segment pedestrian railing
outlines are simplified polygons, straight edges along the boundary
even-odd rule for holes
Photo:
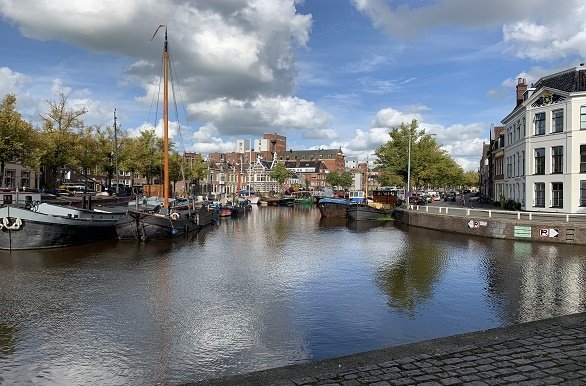
[[[456,207],[452,206],[448,207],[443,206],[415,205],[409,205],[408,209],[413,211],[422,212],[433,214],[439,214],[466,217],[485,218],[506,219],[524,221],[530,221],[541,222],[545,221],[564,222],[586,222],[586,214],[574,214],[550,212],[537,212],[515,211],[484,209],[478,209],[462,207]]]

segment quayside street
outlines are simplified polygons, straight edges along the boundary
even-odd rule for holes
[[[366,385],[377,386],[400,385],[501,385],[505,384],[526,385],[586,385],[586,313],[576,314],[500,328],[432,340],[316,362],[279,368],[237,376],[201,382],[194,385],[256,385],[303,386],[316,385],[345,386]]]

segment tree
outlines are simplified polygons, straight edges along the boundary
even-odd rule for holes
[[[406,184],[408,175],[409,155],[409,141],[411,141],[411,167],[410,174],[412,186],[428,185],[437,187],[444,186],[456,186],[461,180],[462,170],[445,151],[438,145],[433,137],[426,134],[424,130],[418,130],[418,120],[413,120],[409,125],[402,123],[399,127],[391,129],[389,142],[378,147],[375,152],[377,159],[376,164],[382,173],[381,182],[385,185],[401,185]]]
[[[98,139],[96,135],[98,128],[94,126],[86,127],[80,130],[77,137],[76,146],[74,157],[74,164],[80,167],[82,173],[86,173],[90,170],[94,169],[99,165],[103,155],[98,150]]]
[[[283,163],[277,163],[269,173],[270,177],[276,181],[281,185],[286,181],[289,176],[289,172],[286,168]]]
[[[345,189],[349,188],[352,184],[352,174],[346,171],[339,173],[336,171],[332,171],[326,175],[326,181],[333,187],[341,187]]]
[[[176,192],[176,183],[181,180],[182,180],[185,173],[181,171],[185,169],[183,165],[185,160],[177,151],[172,151],[169,157],[169,179],[173,184],[173,191]]]
[[[480,182],[480,177],[478,172],[476,171],[471,170],[464,172],[464,174],[463,185],[469,188],[478,187]]]
[[[340,186],[340,174],[336,171],[330,171],[326,176],[326,182],[332,186],[332,188],[334,188],[338,186]]]
[[[193,158],[189,160],[186,166],[185,171],[187,179],[193,180],[194,186],[192,192],[194,195],[196,192],[195,187],[199,186],[199,181],[207,176],[208,172],[209,166],[199,154],[195,154]]]
[[[38,136],[31,123],[23,120],[21,114],[15,110],[16,98],[14,94],[8,94],[3,99],[0,106],[0,176],[4,176],[5,164],[12,161],[20,162],[22,165],[34,168],[38,168]]]
[[[346,189],[350,187],[352,184],[352,174],[346,171],[345,171],[340,174],[339,183],[339,185]]]
[[[40,115],[43,122],[42,131],[41,160],[41,164],[45,166],[46,174],[46,183],[50,189],[54,188],[57,177],[57,172],[58,168],[63,167],[67,164],[75,163],[76,157],[76,144],[79,130],[83,128],[84,124],[81,118],[87,111],[85,107],[77,109],[72,109],[67,107],[67,96],[60,92],[58,100],[48,100],[49,108],[49,112],[45,115]]]
[[[95,153],[98,155],[96,168],[99,173],[105,173],[107,180],[106,184],[110,187],[116,171],[116,141],[118,145],[118,161],[119,171],[123,169],[132,173],[131,178],[131,186],[133,183],[134,173],[137,167],[122,167],[127,165],[130,166],[133,161],[125,162],[125,158],[130,155],[131,146],[126,146],[131,140],[126,132],[118,127],[116,135],[112,126],[106,126],[105,128],[95,127],[94,134],[96,141],[96,146]]]
[[[134,149],[138,167],[137,172],[147,177],[147,183],[151,184],[155,175],[160,176],[163,164],[163,150],[162,141],[156,136],[155,131],[151,129],[152,130],[141,130],[138,137],[136,139],[135,147]]]

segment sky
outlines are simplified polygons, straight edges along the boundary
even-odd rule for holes
[[[134,137],[142,130],[153,128],[162,136],[161,112],[153,106],[159,91],[163,33],[151,38],[159,25],[167,25],[176,100],[171,107],[171,134],[181,150],[204,153],[236,151],[236,140],[261,138],[264,132],[287,136],[287,149],[341,148],[347,156],[363,161],[373,157],[374,149],[390,140],[389,130],[414,119],[466,170],[478,170],[483,142],[489,142],[491,125],[497,125],[515,106],[515,87],[518,78],[525,78],[529,86],[543,76],[580,65],[586,56],[586,4],[581,0],[563,0],[555,4],[541,0],[173,0],[0,0],[0,98],[11,92],[17,96],[17,108],[24,118],[38,124],[50,101],[64,93],[71,108],[85,107],[89,112],[84,116],[85,125],[112,126],[115,108],[119,127]]]

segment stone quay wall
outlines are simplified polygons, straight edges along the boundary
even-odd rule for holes
[[[395,213],[396,221],[413,226],[458,233],[494,238],[529,241],[564,243],[582,245],[586,245],[586,222],[566,222],[559,220],[534,219],[531,221],[522,219],[518,220],[502,218],[487,218],[484,213],[473,212],[468,215],[456,215],[440,213],[432,213],[424,211],[411,210],[404,208],[396,208]]]

